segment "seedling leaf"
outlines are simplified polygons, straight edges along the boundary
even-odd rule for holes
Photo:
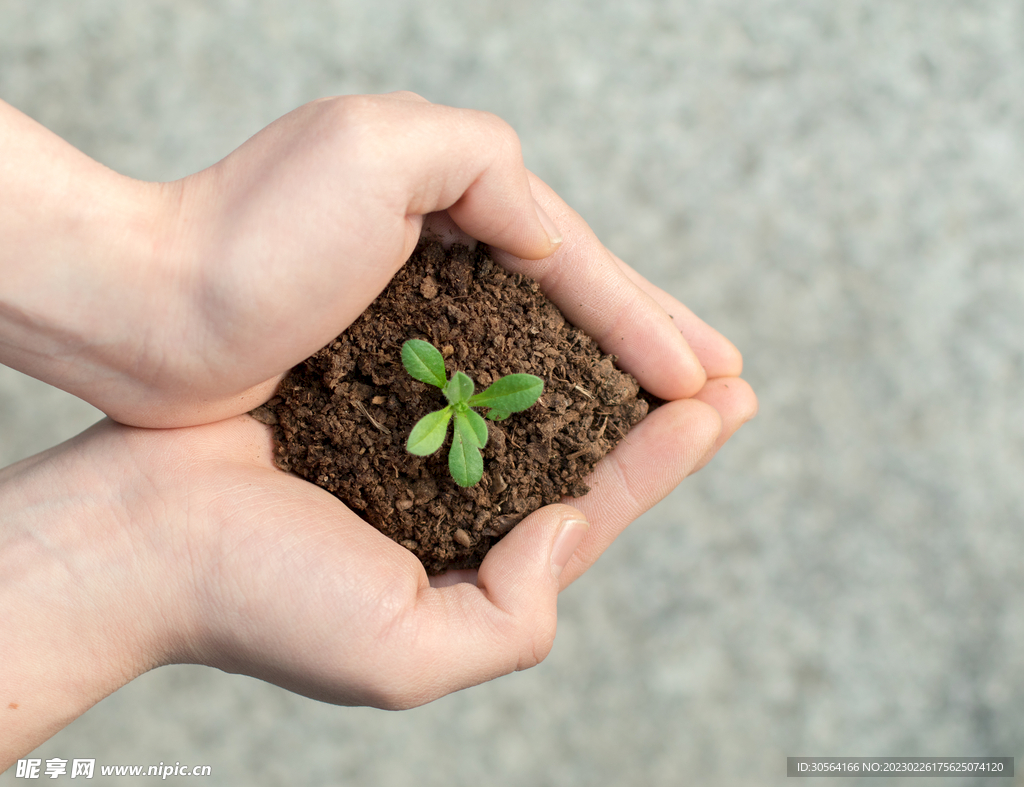
[[[449,454],[449,470],[456,483],[463,487],[470,487],[478,483],[482,479],[483,465],[482,454],[472,441],[475,439],[467,418],[459,417],[455,422],[452,444]]]
[[[419,456],[427,456],[437,451],[443,443],[446,437],[448,424],[452,414],[452,408],[448,406],[439,411],[431,412],[419,420],[413,428],[407,442],[407,450],[412,454]]]
[[[408,373],[414,378],[423,382],[443,389],[446,384],[446,376],[444,360],[440,352],[428,342],[422,340],[415,339],[407,341],[403,344],[401,354],[403,365]]]
[[[469,429],[466,434],[474,436],[476,446],[481,449],[485,447],[488,439],[488,428],[485,420],[475,411],[467,407],[464,414],[460,413],[459,418],[465,417],[468,422]]]
[[[444,393],[450,404],[467,402],[473,394],[474,388],[474,383],[466,374],[460,371],[456,371],[444,389]]]
[[[487,415],[495,420],[502,420],[511,413],[525,410],[538,400],[543,391],[543,379],[529,374],[513,374],[497,380],[482,392],[471,397],[467,403],[472,407],[488,407],[493,411]]]

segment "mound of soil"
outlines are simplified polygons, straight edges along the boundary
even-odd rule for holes
[[[530,512],[568,496],[579,497],[590,491],[583,481],[595,465],[648,412],[649,402],[632,376],[615,368],[615,357],[602,354],[593,339],[571,325],[531,279],[507,272],[491,259],[485,246],[444,248],[438,242],[423,242],[381,295],[341,336],[289,372],[273,399],[252,414],[274,429],[277,463],[336,495],[369,523],[416,554],[430,574],[478,566],[489,548]],[[404,447],[411,429],[422,416],[447,404],[440,390],[411,378],[401,364],[401,344],[414,337],[428,341],[441,350],[449,376],[457,369],[469,374],[479,392],[497,378],[513,373],[531,373],[544,379],[544,393],[534,406],[501,422],[488,421],[489,439],[484,451],[484,474],[481,483],[465,490],[452,481],[446,464],[452,428],[442,449],[428,458],[410,455]]]

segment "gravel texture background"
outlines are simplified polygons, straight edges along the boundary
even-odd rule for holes
[[[210,763],[216,784],[291,785],[784,785],[786,756],[1011,755],[1024,768],[1024,306],[1024,4],[1018,0],[761,0],[688,0],[471,2],[467,0],[270,2],[0,0],[0,95],[109,167],[142,179],[171,180],[212,164],[277,116],[319,95],[412,89],[436,102],[493,110],[518,129],[529,165],[587,219],[607,245],[734,340],[743,353],[762,411],[710,465],[627,531],[592,571],[563,595],[556,648],[542,666],[401,714],[325,706],[251,679],[189,666],[158,669],[122,689],[37,750],[36,757],[93,757],[104,764]],[[7,464],[66,439],[98,418],[98,412],[72,397],[0,367],[0,462]]]

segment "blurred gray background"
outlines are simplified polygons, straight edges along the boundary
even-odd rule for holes
[[[529,165],[584,216],[608,246],[723,332],[741,349],[762,409],[712,463],[626,532],[593,570],[563,595],[555,651],[539,667],[401,714],[325,706],[253,680],[198,667],[161,668],[119,691],[36,751],[38,757],[95,757],[101,763],[187,762],[212,765],[215,783],[267,785],[772,785],[785,783],[785,756],[1010,755],[1024,771],[1024,200],[1024,3],[1017,0],[631,0],[627,2],[455,0],[224,1],[0,0],[0,95],[106,165],[140,179],[173,180],[213,163],[279,115],[319,95],[411,89],[436,102],[492,110],[518,129]],[[98,418],[96,410],[60,392],[0,367],[0,459],[4,465],[66,439]]]

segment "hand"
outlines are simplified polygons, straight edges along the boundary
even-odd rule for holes
[[[0,758],[0,771],[113,691],[149,669],[168,663],[200,663],[250,675],[327,702],[405,709],[541,661],[553,645],[557,592],[598,558],[604,544],[713,450],[720,431],[717,413],[698,401],[669,404],[652,428],[639,428],[598,467],[593,494],[576,502],[594,518],[590,534],[581,512],[567,505],[548,506],[526,518],[489,552],[479,570],[468,577],[454,572],[430,581],[416,558],[357,517],[332,495],[273,466],[269,431],[247,415],[192,429],[146,430],[103,421],[71,441],[0,472]]]
[[[0,273],[8,273],[0,302],[0,360],[82,397],[122,423],[151,427],[195,425],[241,414],[269,398],[283,374],[346,328],[380,292],[415,247],[425,214],[443,210],[469,235],[504,250],[529,275],[566,279],[551,260],[537,267],[521,262],[550,256],[569,227],[558,227],[533,197],[539,192],[548,208],[569,210],[524,169],[517,137],[505,123],[488,114],[433,105],[410,93],[371,97],[341,97],[313,102],[277,120],[215,166],[173,184],[142,184],[109,172],[7,106],[0,104],[0,141],[15,152],[0,169],[10,213],[0,210],[0,234],[11,239],[0,252]],[[603,246],[578,242],[566,268],[587,273],[584,283],[549,287],[553,299],[582,327],[597,323],[602,344],[615,353],[639,334],[647,359],[652,393],[671,399],[694,395],[705,382],[698,360],[664,315],[649,313],[649,300],[635,301],[633,291],[616,293],[624,278],[613,273]],[[633,309],[619,320],[620,336],[596,310],[609,301]],[[594,252],[593,271],[580,255]]]

